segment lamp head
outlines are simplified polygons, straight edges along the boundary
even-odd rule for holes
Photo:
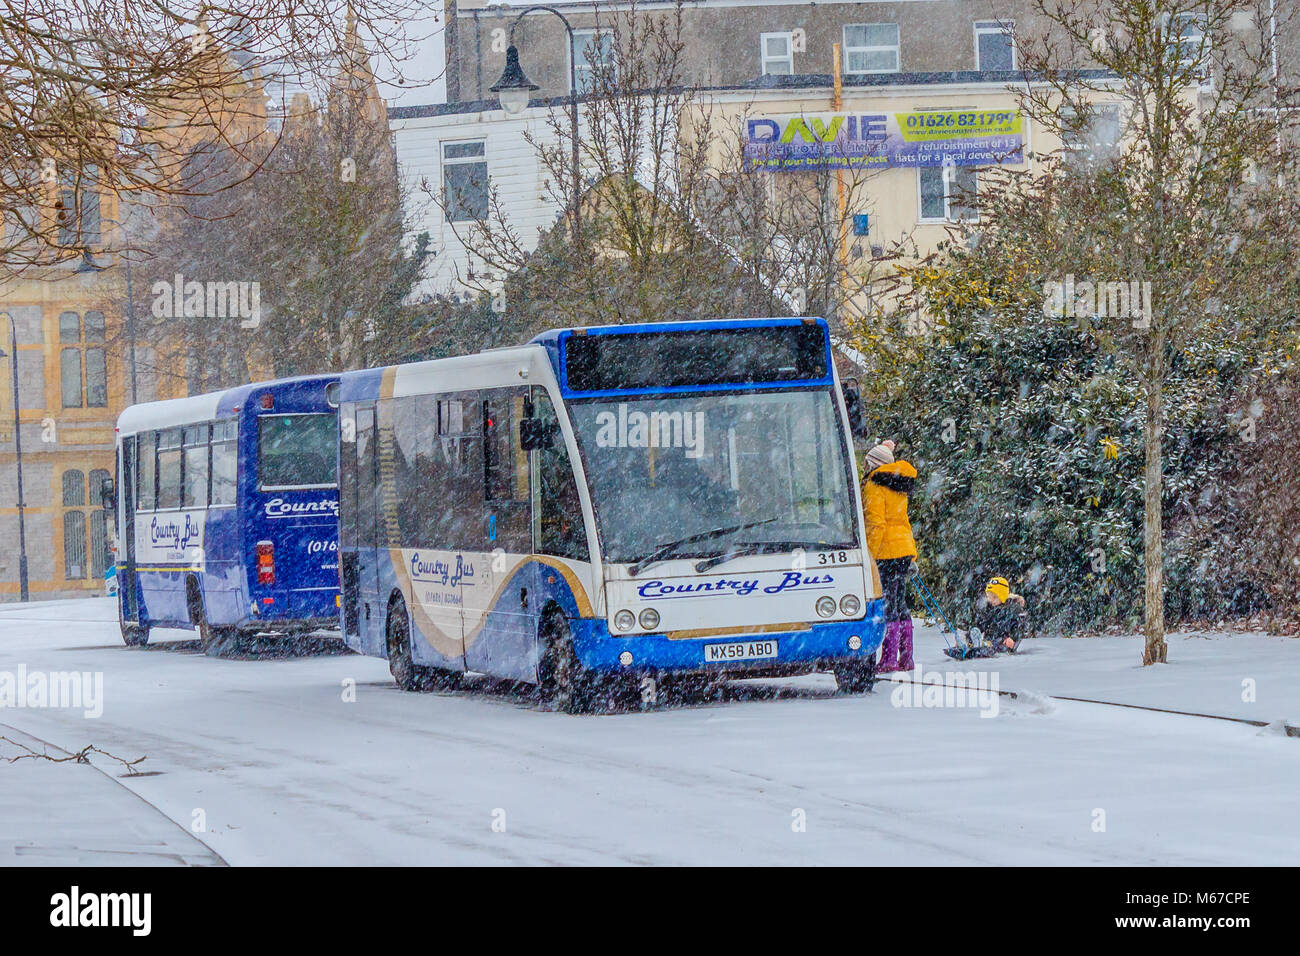
[[[531,93],[539,89],[538,85],[531,82],[523,72],[520,64],[517,47],[511,45],[507,48],[505,69],[497,83],[490,87],[490,91],[497,93],[502,108],[507,114],[516,115],[527,107]]]

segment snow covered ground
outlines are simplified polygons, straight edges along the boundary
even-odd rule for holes
[[[1036,691],[1017,702],[1002,698],[995,718],[977,709],[895,707],[895,687],[883,683],[867,698],[838,697],[829,677],[733,685],[726,700],[609,717],[575,717],[540,711],[486,681],[451,694],[405,695],[392,686],[385,661],[288,647],[272,660],[218,660],[200,655],[187,632],[157,632],[150,647],[129,650],[120,641],[111,600],[0,606],[0,673],[88,671],[104,674],[103,716],[88,719],[80,709],[0,708],[0,735],[77,751],[90,743],[128,760],[145,754],[150,776],[122,777],[122,768],[99,756],[94,765],[0,762],[0,862],[228,862],[235,865],[364,863],[1293,864],[1300,847],[1300,740],[1228,722],[1048,700],[1043,695],[1081,696],[1267,720],[1300,717],[1300,641],[1259,636],[1172,637],[1168,667],[1142,669],[1136,637],[1030,641],[1016,658],[955,665],[942,656],[936,631],[918,630],[922,668],[997,671],[1001,688]],[[0,741],[0,757],[19,752]]]

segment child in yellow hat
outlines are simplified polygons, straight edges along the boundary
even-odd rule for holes
[[[1008,579],[998,576],[990,579],[983,594],[976,601],[974,617],[974,623],[988,643],[997,651],[1015,652],[1028,630],[1026,602],[1023,596],[1011,592]]]

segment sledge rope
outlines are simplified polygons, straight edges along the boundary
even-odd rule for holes
[[[911,579],[927,610],[937,621],[941,620],[945,626],[946,630],[941,630],[947,647],[954,649],[960,649],[960,638],[957,632],[920,576],[919,571],[914,570]],[[952,642],[948,638],[948,633],[952,633]]]
[[[1255,719],[1199,713],[1151,706],[1060,695],[1046,695],[1049,699],[1141,710],[1166,714],[1232,722],[1262,728],[1276,722]],[[895,675],[888,678],[878,678],[877,682],[905,683],[920,686],[936,686],[959,690],[972,690],[973,688],[943,683],[929,683],[901,678]],[[1300,728],[1283,722],[1287,737],[1300,737]],[[1019,699],[1019,692],[999,689],[991,692],[1013,699]],[[986,693],[992,689],[982,689]]]

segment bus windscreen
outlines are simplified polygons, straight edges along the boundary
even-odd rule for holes
[[[333,414],[310,413],[304,414],[263,415],[258,418],[259,436],[258,476],[260,488],[331,487],[337,485],[337,420]]]
[[[566,384],[571,391],[588,392],[822,380],[829,375],[824,329],[819,324],[801,323],[793,325],[687,331],[571,335],[564,344]]]

